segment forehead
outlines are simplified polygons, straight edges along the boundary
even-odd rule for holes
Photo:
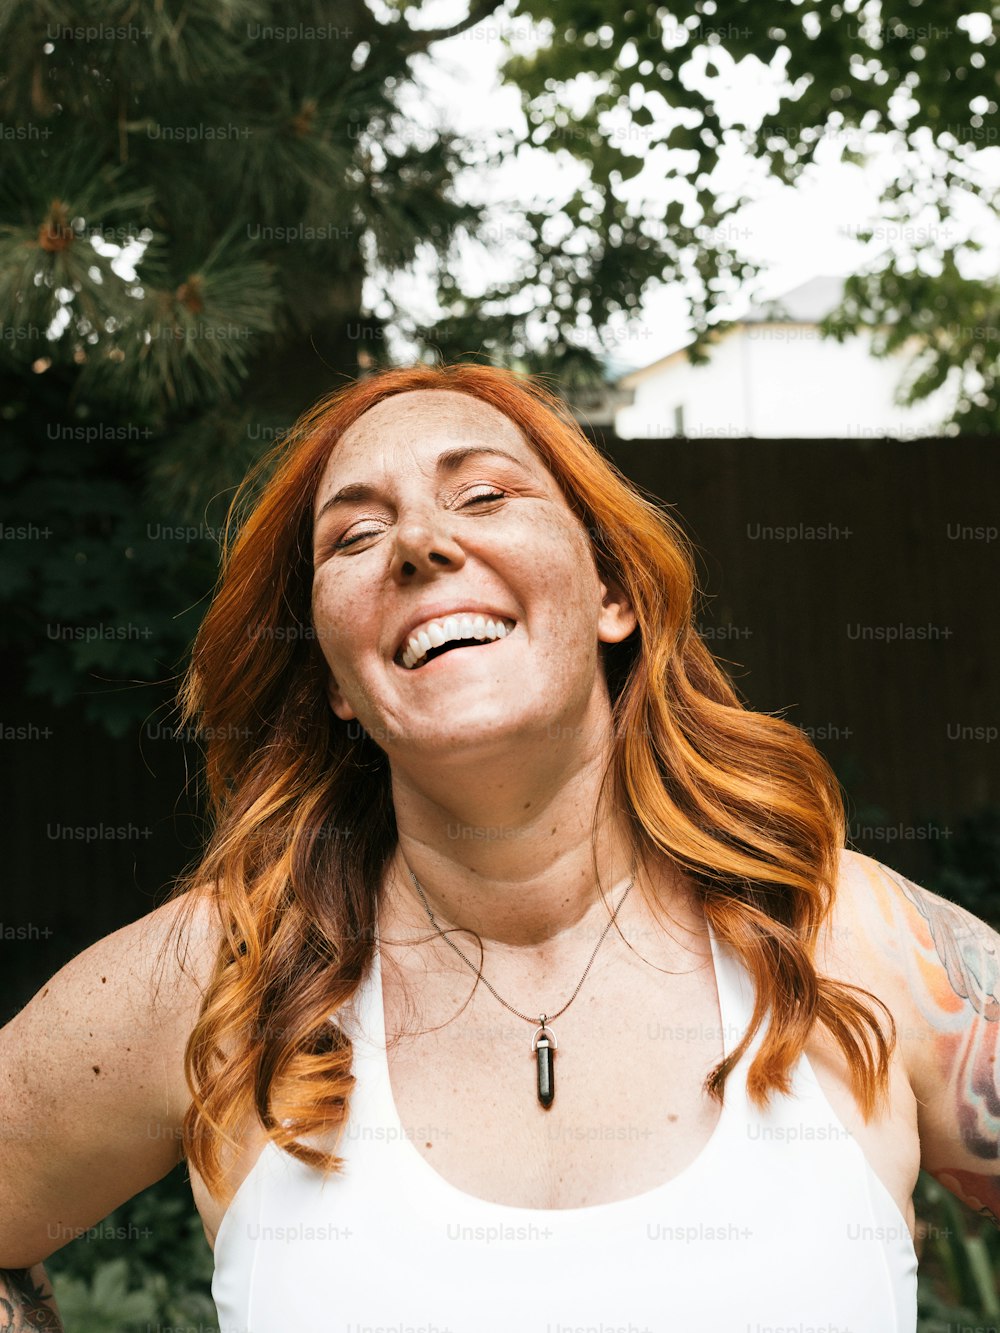
[[[411,390],[382,400],[359,417],[340,438],[327,461],[319,491],[318,500],[332,487],[346,480],[365,480],[379,472],[390,473],[402,467],[433,466],[433,459],[444,450],[468,444],[496,446],[516,456],[539,475],[546,469],[516,424],[495,407],[469,395],[451,390]]]

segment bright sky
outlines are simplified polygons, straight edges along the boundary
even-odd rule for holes
[[[768,269],[759,281],[759,295],[767,300],[820,273],[846,275],[888,248],[906,248],[907,235],[878,215],[877,197],[899,162],[894,151],[880,151],[864,168],[840,162],[843,144],[833,136],[819,150],[822,165],[810,169],[794,189],[766,180],[760,167],[741,153],[728,155],[718,181],[726,189],[756,178],[755,201],[733,217],[728,239]],[[500,86],[497,69],[505,54],[504,35],[517,49],[530,50],[536,39],[527,19],[502,14],[432,48],[431,57],[414,64],[422,87],[405,105],[414,122],[430,127],[443,123],[488,144],[506,127],[524,128],[517,89]],[[555,169],[551,153],[529,148],[509,157],[500,170],[490,174],[473,167],[460,184],[467,196],[490,201],[497,212],[492,234],[502,242],[489,253],[470,249],[463,271],[470,290],[518,252],[517,242],[505,227],[510,201],[545,200],[554,210],[583,176],[584,167],[571,161]],[[610,333],[606,348],[622,366],[646,364],[686,342],[688,325],[683,297],[674,287],[663,286],[645,298],[639,336],[628,336],[624,321]],[[781,77],[752,58],[726,70],[710,85],[723,120],[728,108],[777,109]],[[984,209],[967,208],[957,227],[975,233],[987,248],[965,272],[994,278],[1000,263],[1000,221]],[[628,184],[630,201],[664,202],[672,197],[669,170],[657,149],[647,153],[647,167]],[[394,292],[404,295],[416,318],[432,320],[435,309],[426,277],[394,278]],[[435,0],[419,10],[419,26],[442,26],[456,21],[469,11],[463,0]],[[977,154],[996,186],[1000,187],[1000,147]],[[990,30],[979,22],[986,15],[971,15],[959,22],[977,42]],[[902,230],[916,238],[933,220],[914,216]],[[738,315],[746,309],[748,295],[736,293],[726,315]],[[876,229],[871,242],[863,245],[853,234],[869,225]],[[866,145],[877,151],[879,146],[869,134]]]

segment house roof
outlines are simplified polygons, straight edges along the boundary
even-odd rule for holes
[[[817,324],[839,304],[843,294],[844,278],[830,275],[823,275],[814,277],[792,288],[778,297],[767,301],[752,303],[748,312],[737,323],[789,322],[805,324]]]
[[[781,323],[816,325],[841,302],[845,278],[832,275],[818,275],[789,289],[777,297],[751,301],[747,313],[730,322],[730,326],[721,336],[725,337],[750,324]],[[623,376],[618,382],[621,388],[632,388],[650,373],[661,369],[673,360],[684,358],[686,348],[693,340],[689,341],[644,367],[635,368]]]

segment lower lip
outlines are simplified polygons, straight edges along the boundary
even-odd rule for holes
[[[424,662],[422,666],[415,668],[406,668],[397,663],[396,665],[408,675],[419,674],[429,671],[441,664],[461,656],[481,652],[485,649],[499,645],[509,639],[515,631],[509,631],[503,639],[497,639],[490,641],[481,641],[474,649],[472,645],[450,650]]]

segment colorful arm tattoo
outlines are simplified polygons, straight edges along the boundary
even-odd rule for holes
[[[908,993],[903,999],[919,1018],[914,1026],[901,1032],[901,1045],[920,1107],[919,1120],[922,1166],[962,1201],[1000,1227],[1000,965],[1000,935],[968,911],[923,888],[881,863],[873,862],[900,892],[888,895],[888,913],[898,926]]]

